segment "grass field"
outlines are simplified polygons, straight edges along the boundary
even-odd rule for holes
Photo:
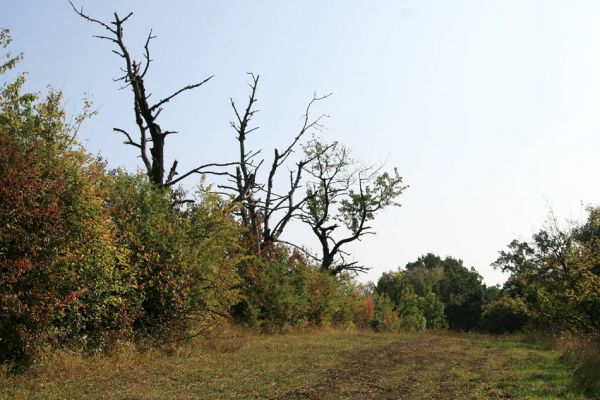
[[[194,341],[169,352],[152,350],[141,353],[131,348],[122,347],[111,355],[84,358],[76,354],[59,354],[22,375],[0,375],[0,398],[5,399],[240,399],[557,399],[583,399],[587,397],[573,392],[571,368],[560,360],[558,353],[508,338],[496,338],[477,335],[442,333],[404,334],[344,333],[313,333],[272,336],[258,336],[250,335]]]

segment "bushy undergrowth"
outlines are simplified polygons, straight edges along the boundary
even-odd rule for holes
[[[41,344],[55,345],[76,341],[86,347],[101,347],[112,338],[126,335],[135,310],[130,299],[134,286],[127,262],[127,250],[118,245],[115,225],[103,204],[105,196],[103,167],[73,144],[72,130],[65,122],[65,116],[60,106],[61,94],[53,92],[39,102],[36,95],[21,94],[23,81],[20,77],[16,82],[5,87],[0,95],[0,234],[0,361],[9,360],[27,364],[33,359]]]
[[[283,248],[277,248],[268,258],[250,257],[240,264],[240,276],[244,279],[241,301],[233,307],[233,314],[236,320],[248,326],[260,328],[268,333],[306,326],[329,326],[346,327],[355,325],[361,314],[362,300],[354,282],[347,275],[337,278],[318,270],[316,266],[312,266],[296,253],[291,253]]]

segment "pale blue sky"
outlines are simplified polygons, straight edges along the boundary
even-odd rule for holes
[[[329,114],[323,138],[342,140],[364,161],[397,166],[410,187],[401,200],[403,207],[385,212],[375,223],[378,233],[352,248],[356,258],[374,269],[361,280],[372,279],[429,251],[461,258],[469,266],[475,266],[489,284],[503,282],[503,276],[488,265],[512,238],[527,239],[542,223],[550,206],[560,218],[581,218],[582,204],[597,204],[600,197],[600,4],[596,1],[349,1],[77,1],[89,13],[106,21],[116,9],[122,14],[135,11],[126,32],[130,50],[138,54],[150,26],[159,37],[152,44],[154,62],[148,81],[156,98],[215,73],[215,78],[204,87],[169,104],[160,125],[182,132],[167,143],[168,154],[178,157],[182,171],[198,163],[230,159],[235,155],[235,138],[227,123],[231,117],[228,97],[245,98],[247,71],[261,74],[257,123],[262,127],[255,139],[255,147],[282,145],[296,132],[304,106],[314,91],[335,93],[318,111]],[[112,126],[132,127],[131,93],[119,90],[110,78],[117,77],[120,60],[110,52],[110,43],[91,38],[102,31],[74,15],[66,0],[38,1],[2,0],[0,25],[12,29],[15,49],[27,55],[20,68],[29,72],[29,88],[40,89],[50,84],[65,91],[67,110],[77,110],[83,92],[90,91],[100,114],[82,128],[81,137],[92,152],[99,152],[114,166],[139,167],[134,150],[112,133]],[[296,226],[288,237],[313,244],[311,236]]]

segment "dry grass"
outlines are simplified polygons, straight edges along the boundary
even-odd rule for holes
[[[376,334],[368,332],[349,333],[325,332],[263,336],[247,333],[229,332],[206,341],[195,340],[166,352],[154,349],[142,352],[124,343],[111,355],[86,358],[70,353],[57,354],[23,375],[0,377],[0,399],[7,399],[322,399],[484,399],[513,398],[549,399],[584,399],[583,395],[574,393],[572,383],[573,376],[567,364],[560,360],[560,353],[520,341],[476,335],[435,333],[421,334]]]

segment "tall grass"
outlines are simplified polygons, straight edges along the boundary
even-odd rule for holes
[[[558,351],[562,354],[561,359],[571,365],[573,369],[573,383],[575,389],[593,399],[600,399],[600,337],[597,335],[587,335],[570,332],[562,332],[558,333],[549,331],[533,330],[529,330],[523,333],[523,340],[529,343],[537,344]]]

